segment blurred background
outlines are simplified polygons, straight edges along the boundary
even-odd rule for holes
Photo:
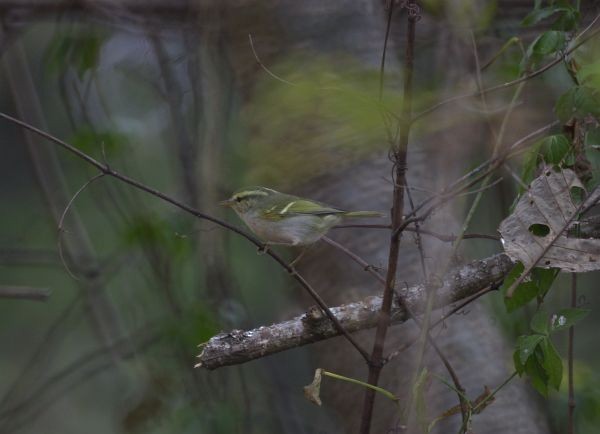
[[[213,372],[193,369],[198,345],[220,331],[252,328],[293,317],[312,304],[285,272],[245,240],[106,176],[93,181],[75,198],[59,231],[59,221],[72,196],[97,173],[92,167],[49,142],[4,120],[0,121],[0,287],[52,291],[46,301],[0,299],[0,433],[353,433],[344,420],[348,409],[331,404],[318,408],[304,399],[301,386],[309,383],[328,342]],[[387,16],[386,3],[378,0],[294,1],[131,0],[67,1],[0,0],[1,32],[0,110],[53,134],[114,169],[205,212],[241,226],[233,213],[216,205],[241,186],[261,185],[322,199],[339,206],[388,212],[392,191],[386,119],[379,107],[379,73]],[[523,28],[520,21],[532,10],[534,2],[521,0],[422,0],[416,40],[415,111],[423,110],[441,99],[477,89],[477,65],[495,59],[481,75],[485,87],[518,78],[523,51],[548,23]],[[410,143],[408,168],[416,199],[426,197],[490,156],[494,137],[513,92],[490,94],[485,108],[476,98],[457,101],[416,124]],[[483,361],[495,359],[501,366],[493,380],[478,380],[472,396],[498,384],[511,370],[511,348],[517,335],[525,333],[533,308],[507,314],[500,295],[493,293],[460,316],[456,326],[478,315],[486,321],[484,341],[506,343],[479,353]],[[600,354],[595,333],[599,321],[593,313],[577,330],[575,345],[578,432],[590,432],[600,424]],[[571,84],[565,68],[555,68],[524,86],[506,132],[507,144],[553,120],[552,104]],[[513,380],[524,393],[486,410],[493,420],[511,420],[510,406],[520,406],[541,432],[560,432],[566,424],[566,387],[542,401],[522,379]],[[307,277],[331,304],[379,293],[377,282],[334,288],[339,274],[352,283],[366,278],[345,259],[319,248],[305,268],[313,271],[315,258],[327,258],[329,270],[316,270]],[[485,193],[469,231],[494,234],[520,189],[510,172],[520,172],[520,161],[512,160],[499,183]],[[402,98],[402,64],[407,12],[399,7],[393,15],[381,104],[398,113]],[[386,264],[387,236],[361,230],[362,246],[376,265]],[[595,311],[600,302],[593,273],[581,277],[579,304]],[[464,260],[487,256],[502,249],[498,242],[480,240],[464,242]],[[441,232],[457,231],[470,197],[464,197],[449,206],[453,219],[441,221]],[[560,307],[568,305],[568,278],[560,277],[547,303]],[[593,39],[578,52],[577,62],[593,65],[600,46]],[[364,391],[349,385],[330,387],[360,406]],[[581,1],[582,27],[600,12],[594,1]],[[406,235],[406,268],[415,267],[414,240]],[[359,362],[337,358],[338,372],[344,373],[344,363],[354,363],[363,380],[367,370]],[[557,336],[556,344],[563,358],[566,354],[566,335]],[[334,231],[337,240],[353,239],[353,232]],[[419,276],[407,273],[402,281],[419,282]],[[515,35],[521,42],[499,51]],[[459,357],[468,373],[479,370]],[[277,251],[292,259],[296,252],[284,248]],[[461,337],[461,346],[476,341]]]

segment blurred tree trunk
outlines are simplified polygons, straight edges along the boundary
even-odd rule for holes
[[[454,367],[471,400],[482,394],[485,386],[496,387],[512,373],[512,352],[482,300],[468,307],[468,314],[453,316],[435,336],[437,342]],[[408,186],[433,191],[439,190],[466,171],[469,151],[493,142],[485,122],[456,122],[441,133],[430,133],[409,142]],[[388,210],[391,204],[392,186],[389,177],[392,165],[385,154],[352,167],[318,179],[304,187],[305,194],[342,207],[369,210]],[[436,65],[431,69],[446,70],[446,81],[439,86],[452,94],[473,79],[473,52],[469,38],[446,21],[432,21],[424,17],[417,25],[417,65]],[[311,33],[311,43],[318,47],[319,42],[328,38],[332,27],[340,32],[338,39],[353,42],[340,48],[349,51],[370,64],[381,55],[385,19],[379,3],[347,2],[320,19],[320,28],[327,29],[327,33]],[[550,428],[537,398],[523,381],[515,379],[499,393],[495,402],[480,415],[474,416],[473,430],[479,434],[522,433],[547,433]],[[333,305],[382,292],[381,286],[341,254],[326,246],[321,246],[310,253],[300,266],[301,272],[317,283],[324,298]],[[366,379],[367,369],[363,360],[343,338],[314,345],[313,351],[317,367],[362,380]],[[326,379],[322,387],[324,406],[335,408],[344,432],[356,432],[359,425],[364,391],[359,387]],[[333,232],[332,237],[377,266],[385,266],[390,235],[385,231],[362,229],[345,229]],[[384,368],[380,385],[401,397],[408,397],[414,373],[413,363],[418,345],[416,344]],[[397,280],[399,285],[423,280],[414,233],[405,233],[402,240],[400,265]],[[454,392],[434,378],[425,389],[428,421],[459,403]],[[385,433],[400,421],[395,405],[378,395],[372,429],[372,433]],[[437,213],[424,227],[442,233],[456,233],[462,223],[460,207],[454,206]],[[423,248],[430,277],[447,262],[450,246],[434,239],[423,238]],[[401,62],[406,21],[405,13],[395,14],[388,56],[397,56],[390,69]],[[413,323],[391,329],[384,351],[389,353],[411,339],[417,331]],[[434,351],[428,348],[425,363],[430,372],[450,378]],[[442,433],[458,431],[460,414],[438,424],[436,432]],[[294,19],[298,20],[310,10],[312,1],[295,4]],[[361,339],[367,349],[372,347],[374,332],[362,332]],[[343,16],[352,16],[356,21],[352,27],[336,26]],[[428,195],[420,191],[412,191],[415,204]],[[435,48],[429,51],[422,48],[425,41],[433,42]],[[305,30],[315,23],[307,19]],[[406,199],[405,212],[411,209]],[[385,83],[396,87],[400,83]]]

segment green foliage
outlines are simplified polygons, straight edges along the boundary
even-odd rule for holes
[[[576,28],[580,18],[580,12],[569,3],[565,1],[560,1],[543,8],[539,7],[539,3],[522,21],[521,26],[532,26],[550,18],[554,17],[555,19],[552,25],[553,29],[568,31],[574,30]]]
[[[417,421],[421,432],[429,432],[427,420],[427,404],[426,391],[430,374],[425,366],[419,373],[413,386],[413,399],[415,402],[415,408],[417,417]]]
[[[535,332],[543,335],[547,335],[549,331],[548,317],[546,312],[541,308],[534,316],[531,321],[530,325],[531,329]]]
[[[553,30],[546,32],[539,36],[530,44],[522,61],[521,66],[521,71],[524,71],[537,65],[548,56],[556,53],[564,48],[566,43],[566,36],[565,32]]]
[[[247,166],[252,168],[245,183],[281,185],[303,183],[315,176],[332,172],[374,152],[387,149],[386,122],[390,122],[389,114],[385,114],[382,107],[396,108],[400,106],[400,93],[394,90],[385,89],[381,106],[376,97],[379,85],[377,70],[368,70],[345,59],[338,59],[336,63],[311,56],[310,59],[291,57],[272,67],[274,72],[295,84],[274,83],[272,77],[266,77],[254,90],[253,103],[245,109],[247,126],[251,133],[251,140],[240,151],[246,159]],[[417,93],[414,104],[419,105],[420,99]]]
[[[540,334],[525,336],[520,336],[517,342],[517,346],[513,357],[515,368],[519,375],[526,374],[531,381],[532,384],[542,395],[547,396],[548,392],[548,385],[550,381],[550,377],[548,371],[555,373],[555,364],[556,360],[552,358],[547,361],[545,355],[544,350],[548,345],[548,337]],[[552,385],[556,383],[556,379],[554,377]]]
[[[189,350],[191,355],[197,352],[198,343],[203,343],[219,332],[219,323],[214,312],[208,310],[207,306],[203,304],[198,303],[191,305],[186,305],[181,315],[175,318],[167,320],[164,330],[166,337],[172,342],[180,342],[182,347]]]
[[[549,338],[545,338],[541,343],[540,346],[543,355],[542,362],[542,366],[548,378],[548,384],[556,390],[559,390],[562,378],[563,371],[563,367],[561,358],[552,342]]]
[[[589,188],[592,188],[600,184],[600,128],[596,127],[589,127],[585,134],[584,143],[585,155],[591,165],[591,169],[592,179],[585,186]]]
[[[550,331],[553,332],[567,329],[580,321],[584,318],[590,313],[590,309],[572,308],[566,308],[559,311],[552,316],[550,324]]]
[[[86,72],[94,69],[98,65],[102,46],[107,38],[107,34],[103,32],[91,30],[88,28],[83,28],[67,34],[61,33],[56,34],[49,44],[45,56],[45,63],[48,70],[56,74],[63,74],[70,67],[74,68],[79,78],[82,79]]]
[[[508,298],[504,297],[505,306],[508,312],[512,312],[526,304],[537,297],[543,298],[551,286],[558,274],[558,269],[552,269],[534,268],[530,275],[530,279],[525,281],[518,286],[512,297]],[[523,264],[519,262],[513,268],[504,280],[500,290],[504,295],[513,283],[523,272],[524,268]]]
[[[586,364],[583,360],[578,359],[574,366],[574,386],[576,393],[577,404],[576,411],[576,432],[581,433],[594,433],[600,425],[600,395],[598,392],[600,389],[600,375],[596,366]],[[553,411],[550,412],[555,415],[560,415],[567,408],[568,400],[568,394],[566,392],[553,403]]]
[[[517,343],[517,351],[518,357],[517,359],[521,365],[525,365],[530,357],[534,356],[535,351],[538,345],[543,341],[544,337],[543,335],[535,334],[534,335],[522,336],[519,337]]]
[[[571,166],[574,162],[570,141],[564,134],[555,134],[544,138],[534,143],[524,158],[522,169],[521,178],[527,185],[534,179],[537,167],[541,164],[548,164],[563,167]]]
[[[189,242],[183,237],[177,234],[170,223],[159,219],[155,216],[135,216],[129,224],[124,233],[124,240],[127,245],[151,249],[157,249],[162,253],[169,256],[170,259],[180,259],[185,257],[189,250]]]
[[[582,64],[578,66],[577,73],[577,77],[578,81],[582,84],[596,89],[600,89],[600,60],[585,61],[585,59]]]
[[[600,117],[600,89],[597,89],[583,85],[581,86],[574,86],[561,96],[559,98],[556,103],[555,108],[556,115],[562,123],[566,123],[572,118],[582,120],[589,115],[596,117]]]
[[[88,125],[84,125],[75,131],[69,141],[73,145],[84,152],[89,153],[96,152],[103,148],[105,152],[113,153],[123,149],[128,143],[128,139],[126,135],[113,131],[96,131]]]
[[[542,395],[547,396],[549,387],[559,390],[562,379],[563,368],[562,360],[550,338],[551,333],[569,328],[584,318],[590,312],[585,309],[571,308],[573,309],[563,309],[551,316],[542,309],[538,310],[532,319],[530,324],[533,334],[529,335],[519,336],[513,358],[515,368],[520,375],[527,374],[532,384]]]

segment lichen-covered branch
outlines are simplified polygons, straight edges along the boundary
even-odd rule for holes
[[[201,345],[202,349],[197,366],[211,370],[226,366],[244,363],[259,358],[304,345],[338,336],[338,331],[318,307],[312,307],[304,314],[287,321],[246,331],[234,330],[214,336],[207,342]],[[472,262],[451,272],[437,290],[436,307],[447,305],[471,296],[487,286],[497,283],[509,272],[514,263],[506,254],[498,254],[488,258]],[[349,333],[375,327],[382,301],[380,296],[373,296],[360,301],[331,308],[331,311]],[[404,300],[415,313],[419,313],[425,297],[425,290],[422,284],[399,290]],[[409,318],[406,311],[395,302],[391,314],[391,323],[396,324],[404,322]]]

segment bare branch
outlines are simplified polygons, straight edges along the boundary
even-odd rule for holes
[[[51,292],[48,288],[41,288],[22,286],[0,286],[0,299],[19,299],[39,301],[46,301],[49,296],[50,296]]]
[[[76,199],[88,186],[96,180],[104,176],[104,173],[99,173],[90,179],[79,188],[69,201],[66,206],[60,217],[58,225],[58,238],[57,245],[60,259],[65,269],[70,276],[75,280],[80,280],[70,269],[65,259],[62,246],[62,234],[64,231],[64,220],[69,210]]]
[[[102,163],[68,143],[26,122],[0,111],[0,118],[7,120],[54,143],[95,167],[104,174],[161,199],[198,218],[212,222],[241,236],[259,248],[264,248],[263,243],[255,237],[233,225],[196,209],[170,196],[116,171],[106,164]],[[265,249],[266,253],[292,276],[309,294],[313,298],[335,326],[367,361],[369,361],[369,355],[343,327],[329,309],[326,303],[308,282],[291,266],[281,257],[269,249]]]
[[[226,366],[239,364],[283,351],[334,337],[340,334],[317,308],[312,308],[306,313],[287,321],[246,331],[236,330],[216,335],[203,345],[197,366],[211,370]],[[514,265],[507,255],[499,254],[482,260],[475,261],[450,273],[439,289],[435,307],[441,307],[472,296],[484,288],[501,281]],[[381,296],[373,296],[360,301],[331,308],[331,311],[346,330],[352,332],[376,327],[382,300]],[[407,303],[415,313],[419,313],[427,292],[422,284],[399,291]],[[410,319],[406,310],[395,303],[390,314],[392,324],[402,323]]]
[[[600,18],[600,14],[573,40],[578,42],[576,42],[560,56],[540,68],[512,81],[504,83],[485,89],[478,90],[470,93],[456,96],[449,98],[434,105],[429,108],[424,110],[413,117],[411,121],[413,122],[425,116],[450,103],[467,98],[475,97],[491,93],[500,90],[506,89],[529,80],[542,74],[548,70],[561,63],[565,57],[573,52],[586,42],[594,37],[600,32],[600,28],[595,29],[587,37],[583,37],[596,23]]]

